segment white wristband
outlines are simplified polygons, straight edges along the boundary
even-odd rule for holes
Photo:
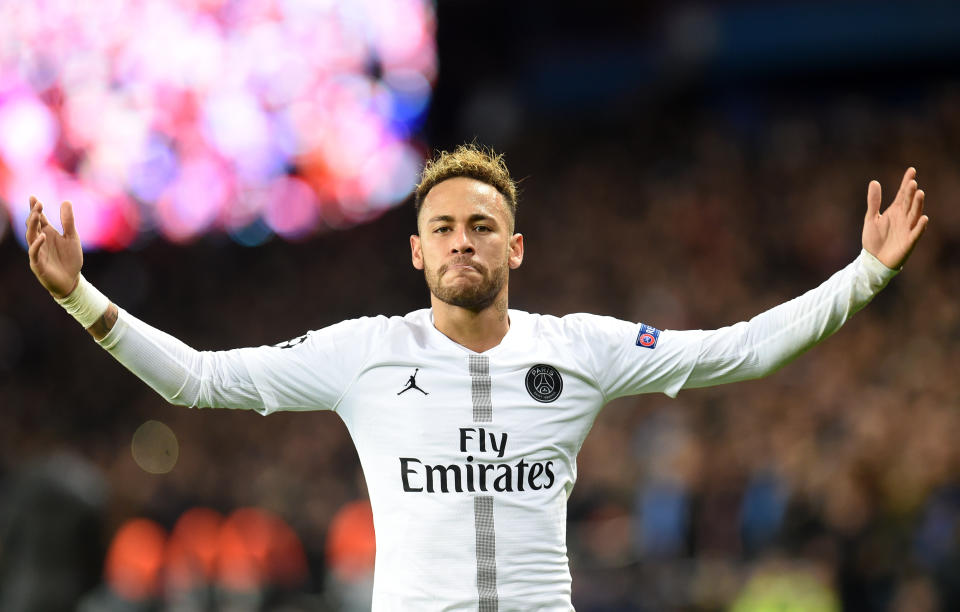
[[[63,298],[55,298],[58,303],[86,329],[90,327],[104,314],[110,303],[109,299],[88,282],[81,273],[77,287],[70,294]]]

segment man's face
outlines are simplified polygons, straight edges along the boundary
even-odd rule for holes
[[[431,189],[424,200],[418,218],[419,235],[411,236],[412,261],[415,268],[424,270],[427,285],[433,296],[445,303],[478,312],[493,304],[499,295],[507,289],[508,269],[520,267],[523,255],[523,236],[513,233],[512,219],[501,194],[492,186],[472,178],[458,177],[441,182]]]

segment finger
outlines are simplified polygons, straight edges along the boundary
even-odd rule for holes
[[[867,210],[865,218],[868,221],[874,220],[878,216],[882,200],[882,191],[880,183],[875,180],[871,180],[868,186],[867,203]]]
[[[37,234],[37,224],[35,219],[36,213],[32,210],[28,215],[25,221],[26,235],[25,233],[26,239],[28,245],[32,243]]]
[[[925,192],[922,190],[917,190],[914,195],[907,213],[907,219],[909,227],[913,227],[918,221],[922,214],[925,196]]]
[[[41,219],[41,213],[38,205],[28,216],[26,222],[26,237],[28,244],[32,243],[38,234],[42,234],[43,225]]]
[[[28,254],[31,265],[37,265],[39,258],[39,252],[45,241],[45,235],[41,232],[30,244],[28,251]]]
[[[63,231],[63,236],[67,238],[73,238],[77,236],[75,225],[74,215],[71,202],[65,201],[61,204],[60,215]]]
[[[894,200],[894,204],[902,197],[906,190],[908,186],[910,181],[914,179],[916,175],[916,171],[914,167],[909,167],[906,171],[899,187],[897,195]]]
[[[25,225],[28,229],[32,226],[36,225],[39,213],[37,207],[32,207],[25,221]]]
[[[904,212],[908,214],[915,195],[918,189],[918,185],[915,180],[911,179],[908,183],[904,192],[902,195],[902,204]]]
[[[49,226],[49,222],[43,213],[43,204],[37,200],[37,204],[33,212],[37,215],[35,223],[38,225],[38,231],[44,229],[48,224]]]
[[[31,211],[32,211],[38,200],[35,195],[31,195],[29,198],[29,207]]]
[[[911,231],[911,242],[914,243],[917,241],[924,232],[929,222],[929,219],[927,215],[922,215],[919,219],[916,225]]]

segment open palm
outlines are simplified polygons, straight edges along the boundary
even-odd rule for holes
[[[893,201],[881,215],[880,210],[882,200],[881,185],[875,180],[869,183],[867,198],[867,208],[862,236],[862,246],[890,269],[898,269],[902,266],[927,226],[929,219],[923,214],[924,192],[918,189],[915,169],[911,167],[905,173],[899,190]]]
[[[62,236],[49,222],[43,213],[43,204],[31,195],[30,202],[30,212],[26,221],[26,238],[31,269],[39,281],[50,293],[59,298],[68,295],[77,285],[83,261],[82,247],[75,227],[72,206],[69,202],[62,202],[60,210],[60,217],[64,232]]]

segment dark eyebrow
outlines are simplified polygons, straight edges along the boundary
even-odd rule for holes
[[[472,215],[468,218],[468,222],[472,223],[477,221],[496,222],[495,218],[489,215],[477,213]],[[438,215],[429,219],[427,223],[432,223],[443,222],[450,223],[455,221],[454,217],[450,215]]]

